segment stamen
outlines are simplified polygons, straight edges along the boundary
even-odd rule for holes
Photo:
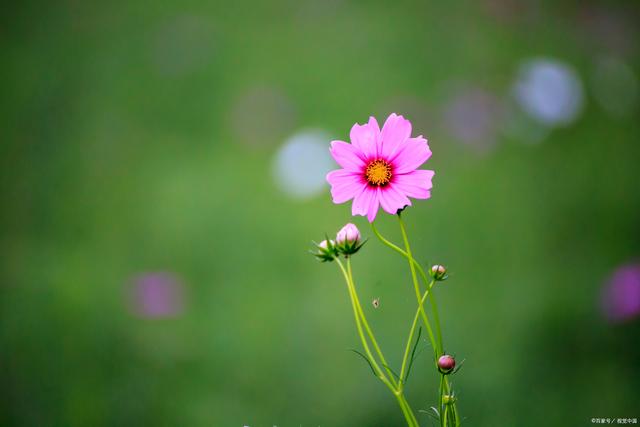
[[[370,162],[367,166],[365,172],[365,178],[370,185],[379,186],[383,186],[389,183],[391,179],[392,175],[391,170],[391,166],[384,160],[379,159]]]

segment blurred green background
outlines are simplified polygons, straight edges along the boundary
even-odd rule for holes
[[[413,121],[414,135],[425,134],[434,154],[425,167],[436,170],[432,200],[417,202],[405,214],[415,252],[424,261],[447,264],[453,276],[438,291],[447,350],[467,362],[454,380],[467,426],[588,426],[594,417],[640,417],[640,336],[637,275],[609,304],[606,299],[618,268],[636,265],[640,252],[640,152],[638,120],[638,3],[633,1],[347,1],[272,1],[234,2],[59,2],[27,1],[4,5],[0,20],[2,244],[0,318],[0,424],[4,426],[95,426],[118,425],[214,426],[401,426],[404,422],[395,401],[350,348],[359,348],[347,293],[335,264],[319,264],[307,252],[311,242],[353,220],[367,237],[374,237],[364,218],[350,218],[350,204],[333,205],[323,178],[329,162],[326,150],[331,139],[347,140],[351,124],[396,112]],[[359,293],[391,363],[398,365],[415,305],[407,264],[372,238],[353,261]],[[429,349],[425,343],[406,391],[415,410],[434,405],[438,381],[427,365]],[[376,222],[387,237],[399,242],[397,220],[381,213]],[[372,298],[380,298],[380,309],[370,307]]]

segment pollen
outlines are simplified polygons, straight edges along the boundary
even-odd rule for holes
[[[379,159],[370,162],[367,166],[365,172],[365,178],[367,182],[371,185],[376,186],[383,186],[389,183],[391,179],[392,175],[391,170],[391,166],[384,160]]]

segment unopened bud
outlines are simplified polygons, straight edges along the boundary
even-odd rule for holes
[[[311,251],[320,261],[324,262],[331,261],[337,256],[337,252],[335,242],[332,240],[324,240],[315,245],[317,249],[315,252]]]
[[[336,247],[338,251],[346,256],[354,254],[361,248],[364,243],[365,242],[361,242],[361,236],[359,231],[357,227],[352,223],[348,223],[337,233],[336,240]]]
[[[325,251],[329,249],[329,245],[330,241],[332,244],[332,241],[323,240],[323,241],[318,244],[318,248]]]
[[[336,241],[337,245],[352,244],[359,242],[361,236],[359,231],[357,227],[352,223],[347,223],[337,234]]]
[[[441,373],[446,374],[450,373],[455,367],[455,360],[453,356],[449,355],[442,355],[438,360],[437,364],[438,368]]]
[[[436,264],[431,267],[430,271],[430,275],[437,281],[441,281],[445,280],[449,277],[448,276],[446,268],[442,265],[440,265]]]

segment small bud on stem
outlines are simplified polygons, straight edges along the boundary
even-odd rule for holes
[[[360,239],[360,233],[357,227],[351,223],[347,223],[337,234],[336,241],[338,245],[349,244],[357,243]]]
[[[333,240],[324,240],[317,244],[316,245],[317,251],[311,253],[315,255],[321,262],[333,261],[333,259],[337,257],[337,251],[335,243]]]
[[[447,280],[448,276],[446,268],[442,265],[435,264],[437,265],[433,265],[429,271],[433,279],[437,281],[442,281]]]
[[[348,223],[337,233],[336,240],[336,247],[339,253],[348,256],[356,253],[362,246],[365,242],[361,242],[361,235],[357,227],[353,223]]]
[[[454,357],[450,355],[442,355],[438,360],[437,364],[439,371],[443,374],[447,374],[451,373],[454,368],[456,363]]]

